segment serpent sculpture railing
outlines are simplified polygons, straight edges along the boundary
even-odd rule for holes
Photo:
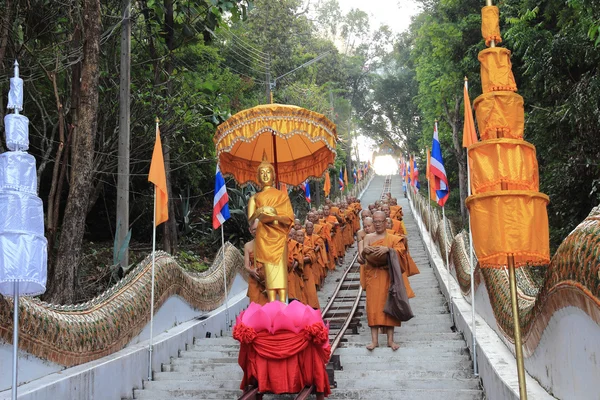
[[[600,206],[594,208],[586,219],[571,232],[558,248],[548,267],[524,267],[517,270],[518,297],[525,357],[533,354],[553,314],[560,309],[566,307],[578,307],[600,326]],[[483,279],[485,284],[498,328],[509,342],[513,342],[512,313],[509,288],[508,271],[500,269],[481,269],[477,267],[475,271],[475,291]],[[453,238],[450,244],[450,255],[451,263],[463,296],[469,303],[471,290],[468,233],[464,230],[454,236],[449,223],[447,238]],[[430,220],[427,201],[422,195],[412,196],[416,210],[433,238],[435,244],[444,259],[448,244],[443,241],[442,221],[438,211],[432,210]]]
[[[29,353],[67,367],[91,361],[120,350],[139,334],[150,319],[151,271],[152,259],[150,254],[117,284],[92,300],[81,304],[64,306],[45,303],[36,298],[23,298],[20,303],[20,327],[19,344],[21,349]],[[224,300],[223,267],[230,287],[237,273],[243,271],[243,255],[232,245],[227,242],[216,258],[217,262],[206,272],[194,274],[186,273],[171,256],[163,252],[157,252],[155,272],[155,309],[159,308],[170,296],[178,295],[197,310],[210,311],[220,306]],[[0,339],[12,343],[12,300],[0,297]]]

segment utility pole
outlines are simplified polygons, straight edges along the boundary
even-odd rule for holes
[[[130,158],[130,61],[131,39],[131,26],[130,22],[131,8],[131,0],[123,0],[123,13],[121,43],[120,72],[120,81],[119,104],[120,108],[119,125],[118,166],[117,203],[117,241],[119,249],[123,246],[129,229],[129,192]],[[128,249],[123,252],[123,258],[119,261],[122,268],[128,267]]]
[[[271,82],[270,65],[270,54],[268,57],[266,68],[266,103],[268,104],[272,104]]]

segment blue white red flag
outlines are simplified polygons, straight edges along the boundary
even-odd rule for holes
[[[343,191],[344,189],[344,182],[343,171],[343,167],[342,169],[341,167],[338,181],[339,183],[339,187],[340,191]]]
[[[448,181],[444,165],[438,133],[437,122],[434,128],[434,132],[432,145],[430,170],[434,178],[433,186],[436,192],[438,199],[437,201],[439,205],[443,207],[449,196],[449,190]]]
[[[305,193],[305,198],[308,203],[311,203],[311,199],[310,186],[308,180],[307,180],[300,185]]]
[[[213,204],[213,229],[216,229],[223,224],[226,220],[230,218],[228,203],[228,195],[224,179],[219,167],[217,163],[215,182],[215,194]]]
[[[355,184],[356,184],[358,180],[358,176],[357,172],[356,167],[354,167],[353,172],[354,185]]]

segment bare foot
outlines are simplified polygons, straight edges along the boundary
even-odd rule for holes
[[[375,349],[374,348],[378,347],[378,344],[376,343],[372,343],[366,346],[367,350],[371,351]]]
[[[388,347],[389,347],[394,351],[398,350],[400,346],[394,342],[388,342]]]

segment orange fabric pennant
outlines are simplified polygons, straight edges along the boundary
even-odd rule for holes
[[[331,183],[328,169],[325,174],[324,183],[324,193],[326,197],[330,197],[329,196],[331,189]]]
[[[434,178],[431,173],[430,166],[431,153],[429,148],[427,148],[427,166],[426,177],[428,181],[428,185],[429,195],[431,200],[437,202],[437,196],[435,188],[433,186],[433,182]]]
[[[478,140],[475,128],[471,105],[468,93],[468,83],[465,79],[464,90],[464,116],[463,139],[463,147],[468,147],[472,144],[477,142]]]
[[[168,220],[168,194],[166,182],[166,174],[159,128],[157,123],[156,132],[156,139],[148,177],[148,181],[153,183],[155,186],[155,198],[156,202],[155,209],[155,227]]]

